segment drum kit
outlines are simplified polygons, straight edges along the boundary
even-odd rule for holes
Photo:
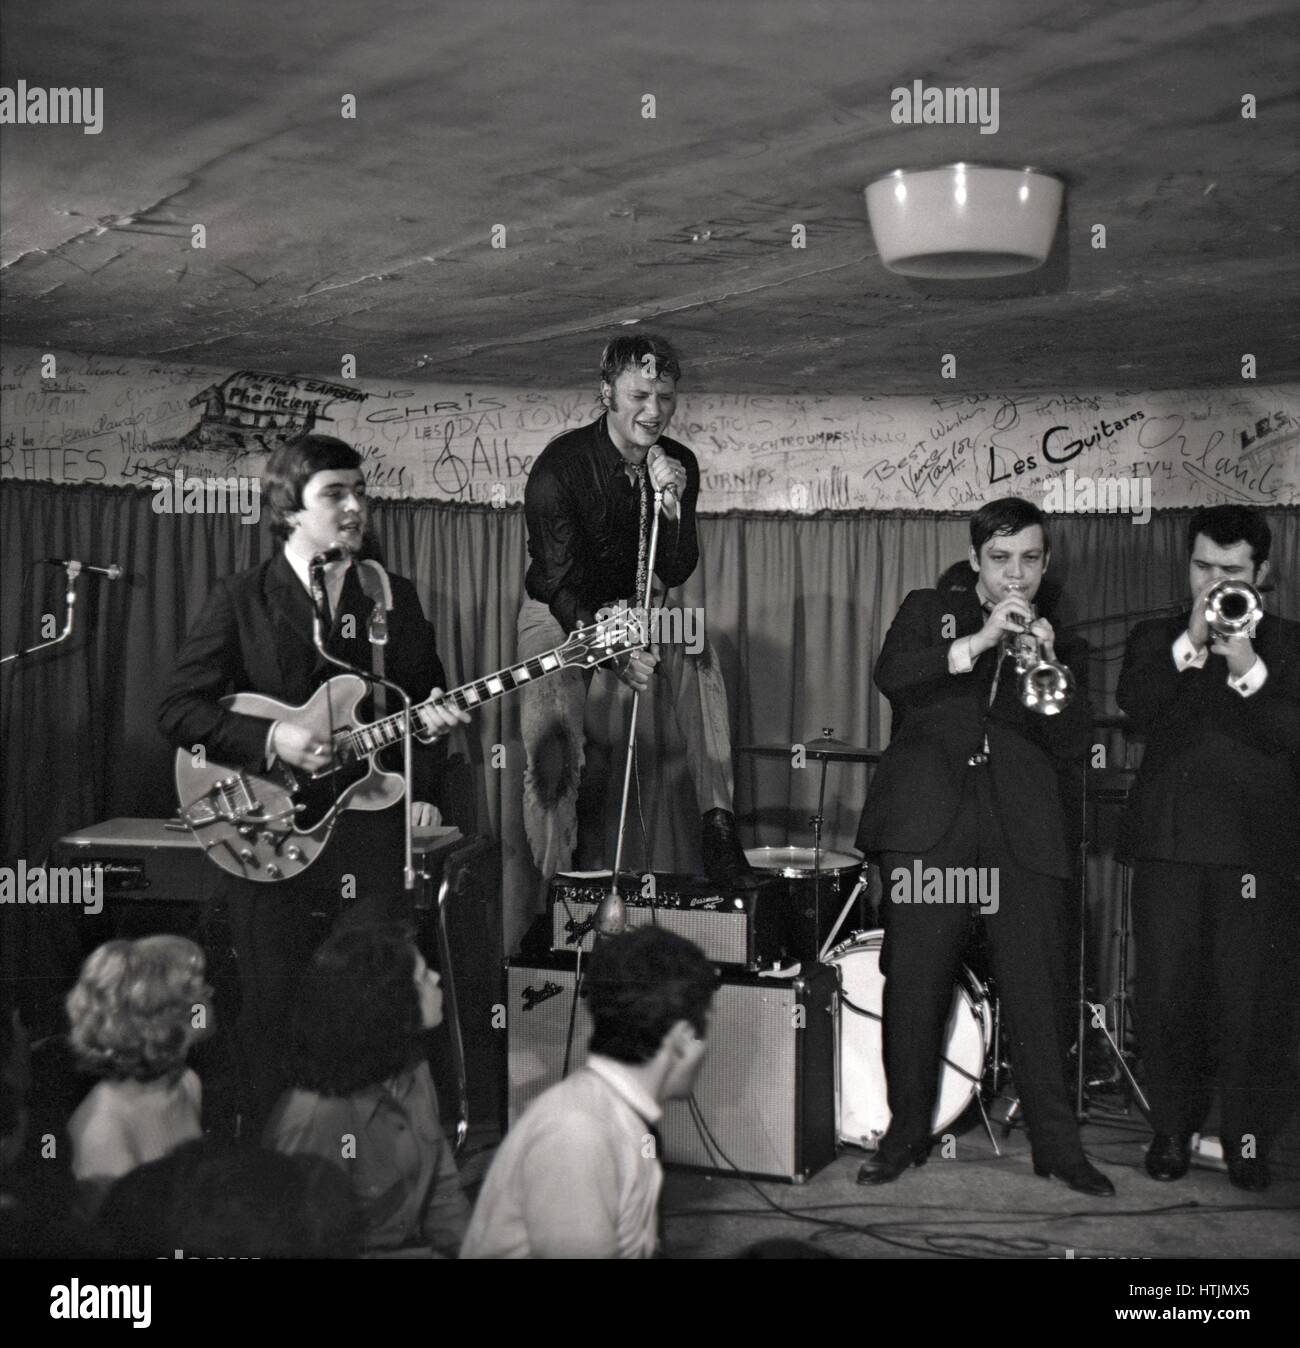
[[[859,927],[837,944],[835,940],[855,909],[860,924],[870,871],[862,855],[822,849],[827,766],[831,762],[879,762],[884,750],[852,745],[834,737],[830,727],[801,744],[740,745],[738,752],[793,761],[819,760],[821,770],[817,809],[811,820],[813,847],[757,847],[745,851],[751,867],[785,879],[788,907],[794,918],[795,946],[806,958],[835,968],[840,986],[836,1033],[836,1112],[838,1140],[874,1151],[889,1126],[890,1116],[883,1059],[882,1012],[884,977],[879,967],[884,931]],[[996,1073],[998,1022],[995,997],[970,968],[961,966],[945,1031],[932,1131],[945,1132],[975,1101],[995,1152],[999,1150],[984,1109],[982,1087],[992,1056]]]

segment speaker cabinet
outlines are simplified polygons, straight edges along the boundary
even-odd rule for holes
[[[715,995],[707,1051],[693,1094],[712,1141],[701,1132],[686,1100],[667,1102],[659,1128],[665,1162],[727,1174],[738,1170],[749,1175],[802,1182],[832,1160],[835,1153],[834,1065],[835,972],[818,966],[814,972],[788,981],[743,974],[726,978]],[[537,1095],[560,1080],[575,983],[574,959],[558,955],[548,962],[511,960],[507,965],[507,1128]],[[576,1070],[585,1061],[592,1025],[584,1001],[578,999],[569,1070]]]

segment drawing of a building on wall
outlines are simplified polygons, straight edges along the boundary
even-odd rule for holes
[[[368,395],[352,387],[292,376],[241,371],[216,384],[210,385],[190,399],[190,406],[204,406],[199,423],[181,438],[182,447],[199,450],[273,451],[278,445],[295,436],[311,432],[320,420],[331,420],[326,409],[337,400],[360,402]]]

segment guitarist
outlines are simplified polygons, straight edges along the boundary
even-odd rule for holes
[[[373,670],[368,621],[374,603],[364,592],[357,565],[367,538],[367,502],[360,455],[340,439],[310,433],[280,445],[267,462],[262,489],[281,548],[270,560],[218,583],[187,636],[158,710],[158,727],[173,746],[187,751],[201,745],[209,760],[261,774],[278,759],[300,770],[317,771],[330,765],[333,747],[287,719],[274,721],[233,712],[220,705],[225,694],[253,691],[297,707],[339,670],[322,659],[313,643],[313,608],[309,564],[316,554],[339,546],[345,555],[325,567],[326,649],[356,666]],[[349,924],[403,916],[404,821],[401,802],[378,812],[343,810],[325,852],[301,874],[278,883],[262,883],[227,876],[224,889],[241,980],[242,1003],[235,1032],[247,1092],[245,1121],[258,1129],[281,1089],[283,1037],[300,977],[324,932],[312,922],[312,912]],[[445,674],[413,584],[404,577],[389,575],[393,605],[389,614],[384,674],[418,701],[444,686]],[[414,753],[415,825],[433,826],[446,747],[417,742]],[[440,709],[433,711],[434,740],[468,718],[466,713]],[[369,696],[359,709],[363,721],[376,715]]]

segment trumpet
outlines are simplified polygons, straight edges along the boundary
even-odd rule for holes
[[[1020,630],[1005,635],[1006,651],[1020,676],[1019,697],[1023,706],[1045,717],[1058,714],[1072,701],[1075,691],[1075,679],[1068,667],[1045,657],[1040,639],[1028,629],[1031,624],[1025,624]],[[1037,611],[1031,607],[1034,617],[1031,622],[1037,619]]]
[[[1252,639],[1263,614],[1262,600],[1258,591],[1247,582],[1235,580],[1221,580],[1211,587],[1204,596],[1206,624],[1219,637],[1234,637],[1244,635]]]

